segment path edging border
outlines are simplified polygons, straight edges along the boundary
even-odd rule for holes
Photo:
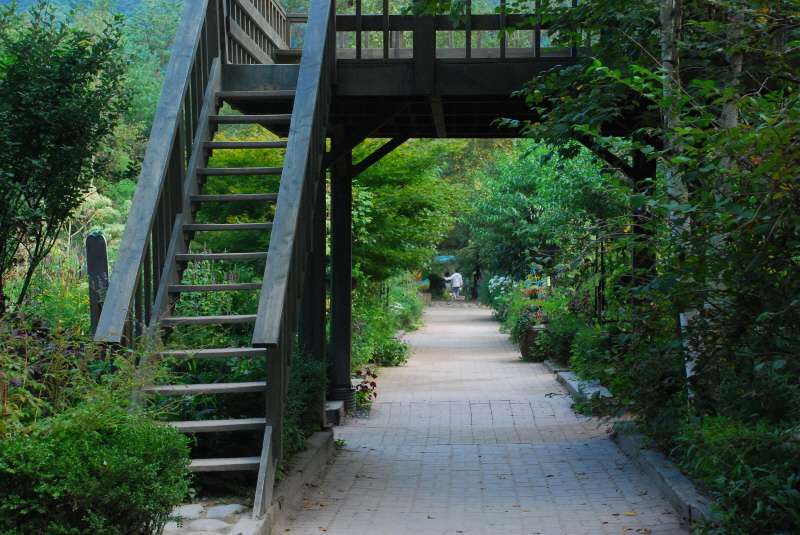
[[[307,449],[297,454],[292,457],[292,469],[290,475],[274,489],[272,502],[263,519],[259,520],[242,520],[234,526],[228,535],[271,535],[279,521],[283,520],[283,516],[288,509],[286,509],[300,494],[306,483],[310,483],[323,469],[334,453],[334,432],[330,430],[316,432],[307,440]]]
[[[712,500],[701,495],[690,480],[661,453],[646,448],[647,437],[635,432],[625,433],[617,431],[614,435],[614,439],[624,453],[632,460],[639,471],[653,483],[672,508],[681,516],[691,522],[702,520],[715,523],[718,519],[711,509]],[[545,365],[555,373],[557,381],[565,387],[570,395],[579,401],[588,402],[596,391],[603,397],[611,397],[610,392],[604,387],[581,380],[574,373],[567,371],[558,371],[558,366],[546,361]]]
[[[568,390],[569,394],[580,401],[585,402],[590,401],[593,395],[598,392],[601,397],[612,397],[608,390],[598,384],[589,383],[580,379],[573,372],[563,371],[556,374],[556,380]]]
[[[662,454],[656,451],[650,450],[646,447],[647,438],[643,435],[634,432],[630,433],[617,432],[614,436],[615,441],[623,452],[634,462],[637,467],[655,486],[677,513],[691,522],[702,520],[715,523],[719,518],[711,511],[712,500],[700,494],[689,479]]]

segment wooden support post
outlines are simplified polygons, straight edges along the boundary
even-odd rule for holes
[[[535,5],[537,15],[537,22],[534,31],[534,56],[537,58],[541,56],[541,16],[539,13],[541,6],[541,0],[536,0]]]
[[[382,19],[383,27],[383,55],[384,59],[388,59],[389,55],[390,35],[389,1],[390,0],[383,0],[383,21]]]
[[[348,176],[348,170],[352,161],[352,154],[348,153],[345,158],[331,168],[331,254],[330,355],[331,373],[328,399],[344,400],[347,408],[355,408],[355,393],[351,386],[352,282],[351,260],[352,254],[352,231],[351,227],[352,209],[352,184]],[[344,133],[340,130],[335,132],[333,148],[344,140]]]
[[[472,30],[472,5],[471,0],[467,0],[466,5],[465,33],[465,43],[466,57],[467,59],[471,58]]]
[[[436,52],[435,29],[435,22],[433,16],[420,16],[414,18],[413,48],[415,93],[423,95],[429,95],[434,94],[435,82],[435,58]]]
[[[108,287],[109,279],[109,274],[107,248],[107,243],[105,237],[100,233],[94,233],[86,237],[86,257],[87,273],[89,280],[89,292],[91,323],[91,334],[95,334],[96,329],[102,309],[102,304]]]
[[[355,33],[356,41],[356,59],[361,59],[362,53],[362,0],[356,0],[356,29]]]

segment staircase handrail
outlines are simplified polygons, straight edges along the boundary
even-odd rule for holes
[[[214,57],[219,57],[220,41],[217,2],[213,0],[195,0],[185,3],[141,170],[139,179],[125,227],[94,340],[133,345],[133,330],[143,331],[140,326],[127,326],[130,321],[147,324],[151,319],[149,315],[150,298],[155,295],[172,224],[180,209],[180,195],[184,172],[185,150],[192,147],[185,139],[193,140],[194,132],[185,133],[186,126],[193,126],[192,115],[198,113],[202,103],[187,106],[187,95],[192,91],[195,101],[205,86],[191,87],[198,82],[193,75],[201,46],[211,43],[204,58],[207,77]],[[135,304],[137,294],[141,303]],[[140,317],[131,318],[132,313]],[[177,195],[177,199],[168,198]]]
[[[312,0],[309,13],[285,158],[265,270],[264,284],[262,288],[252,342],[254,347],[277,347],[282,340],[281,335],[293,330],[287,327],[295,320],[297,306],[292,297],[300,284],[304,250],[303,246],[309,221],[302,220],[303,208],[312,202],[314,179],[321,171],[321,157],[324,152],[325,135],[326,105],[335,55],[334,40],[334,3],[330,0]]]

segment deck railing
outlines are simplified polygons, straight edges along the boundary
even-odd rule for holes
[[[222,62],[272,62],[270,55],[278,47],[286,47],[289,28],[285,12],[276,0],[193,0],[185,3],[140,175],[95,336],[97,340],[133,347],[160,313],[154,306],[171,242],[180,229],[174,224],[184,210],[183,196],[191,170],[186,169],[199,150],[198,140],[204,136],[201,117],[214,76]]]
[[[575,48],[558,48],[552,45],[551,36],[546,26],[532,21],[531,15],[496,13],[491,14],[473,13],[471,1],[467,0],[464,19],[456,22],[446,15],[416,17],[391,12],[388,0],[384,0],[379,13],[363,13],[362,0],[355,0],[351,13],[338,13],[336,19],[337,41],[337,59],[411,59],[417,56],[416,50],[435,49],[435,58],[466,59],[532,57],[574,57],[589,52]],[[505,0],[500,0],[501,7],[505,7]]]

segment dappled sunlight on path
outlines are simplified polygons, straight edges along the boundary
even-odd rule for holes
[[[414,356],[403,367],[382,369],[378,381],[378,397],[368,419],[347,420],[346,425],[335,428],[336,437],[348,442],[318,485],[307,490],[304,501],[292,505],[291,520],[278,527],[296,533],[319,533],[321,527],[333,534],[368,533],[403,534],[598,534],[645,533],[677,535],[687,533],[661,497],[619,450],[599,422],[575,413],[563,395],[564,391],[542,364],[520,362],[518,350],[506,342],[489,310],[473,308],[429,307],[424,318],[425,326],[402,337],[412,345]]]

